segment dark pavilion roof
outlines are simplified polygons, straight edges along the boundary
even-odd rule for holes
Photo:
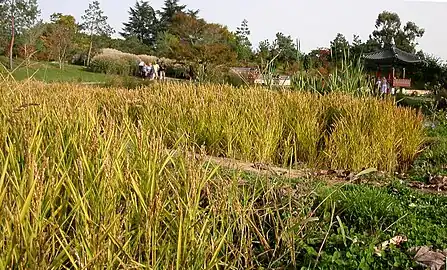
[[[373,62],[379,64],[388,64],[401,62],[402,63],[418,63],[423,62],[417,55],[410,53],[404,51],[394,46],[390,46],[392,47],[385,48],[376,52],[368,53],[363,55],[364,59],[369,62]]]

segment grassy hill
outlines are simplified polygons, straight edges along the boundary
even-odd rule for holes
[[[0,68],[0,74],[3,76],[7,76],[12,75],[14,79],[19,81],[31,78],[41,81],[50,82],[90,82],[101,83],[106,82],[113,78],[113,76],[104,74],[90,72],[85,67],[73,65],[66,65],[60,70],[58,63],[44,62],[32,62],[26,67],[23,62],[16,61],[16,68],[11,72],[7,70],[4,61],[0,61],[4,64]]]

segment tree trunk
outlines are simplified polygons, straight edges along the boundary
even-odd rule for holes
[[[64,46],[61,51],[59,55],[59,59],[60,69],[63,69],[64,64],[66,55],[67,47],[68,46]]]
[[[24,54],[27,68],[30,64],[30,60],[28,56],[27,44],[25,42],[24,47]]]
[[[14,8],[14,1],[12,1],[12,7],[11,24],[11,40],[9,50],[9,51],[10,69],[13,70],[13,49],[15,41],[15,25]]]
[[[93,37],[91,36],[89,48],[87,60],[87,66],[90,66],[91,55],[93,43]]]

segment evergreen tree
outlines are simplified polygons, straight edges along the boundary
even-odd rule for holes
[[[158,22],[156,16],[155,10],[150,6],[149,2],[145,1],[137,1],[134,7],[129,9],[129,22],[125,23],[124,24],[123,32],[120,33],[123,37],[128,38],[133,36],[137,37],[139,41],[147,45],[152,46],[155,44],[158,30]]]
[[[179,4],[179,0],[165,0],[164,5],[162,8],[162,10],[158,12],[160,16],[160,31],[163,32],[168,30],[170,26],[175,15],[180,12],[188,13],[188,15],[193,15],[193,17],[197,17],[198,11],[194,11],[188,10],[190,11],[185,12],[186,6],[187,5],[181,5]]]
[[[251,47],[251,44],[249,40],[249,37],[251,33],[249,28],[248,25],[248,21],[245,19],[244,19],[240,27],[237,28],[236,35],[241,44],[245,45],[246,46]]]
[[[331,53],[331,57],[334,62],[339,62],[343,60],[348,57],[349,57],[349,50],[350,46],[349,43],[343,34],[340,33],[339,32],[333,41],[332,40],[330,45]]]
[[[249,60],[252,56],[253,54],[251,46],[252,46],[251,41],[250,43],[249,37],[251,33],[249,28],[248,26],[248,22],[245,18],[239,27],[237,28],[236,32],[236,36],[237,48],[236,48],[238,55],[238,59],[241,60],[245,61]]]
[[[94,1],[89,4],[89,8],[85,12],[85,13],[82,17],[83,22],[81,26],[84,31],[89,35],[90,39],[89,49],[87,59],[87,65],[91,64],[90,63],[91,55],[93,46],[94,36],[97,35],[103,35],[109,37],[115,32],[107,22],[108,17],[104,15],[103,11],[101,10],[100,5],[98,1]]]
[[[279,63],[283,63],[287,66],[298,60],[298,57],[299,53],[296,45],[292,39],[291,36],[287,36],[282,33],[277,33],[276,36],[276,40],[274,41],[273,48],[273,54],[274,56],[278,55],[277,59]]]

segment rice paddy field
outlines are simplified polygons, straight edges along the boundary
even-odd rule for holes
[[[309,93],[272,91],[260,88],[234,88],[224,85],[157,84],[153,86],[132,90],[68,84],[49,84],[31,81],[18,82],[4,81],[0,86],[0,269],[305,269],[325,263],[339,269],[386,267],[393,265],[411,265],[405,252],[371,259],[365,255],[372,245],[361,246],[348,237],[351,232],[346,226],[367,230],[360,238],[380,240],[409,227],[393,227],[403,217],[416,219],[416,213],[404,214],[410,208],[389,208],[388,204],[374,207],[374,203],[401,203],[398,195],[371,188],[357,190],[350,188],[337,200],[329,199],[327,190],[311,179],[285,179],[278,177],[265,177],[221,168],[203,158],[191,156],[192,152],[292,168],[306,167],[360,171],[371,167],[392,173],[407,170],[422,150],[425,138],[422,115],[413,110],[396,106],[393,100],[335,94],[322,95]],[[408,241],[412,244],[429,242],[443,248],[447,242],[444,225],[436,224],[437,233],[421,232]],[[369,215],[373,221],[370,229],[349,213],[363,212],[348,204],[364,199],[371,204],[360,204],[372,211]],[[432,204],[434,211],[442,211],[445,199]],[[440,235],[436,241],[427,240],[428,235]],[[329,250],[323,249],[325,241],[330,243]],[[424,196],[421,201],[434,199]],[[399,256],[408,260],[396,261]]]

